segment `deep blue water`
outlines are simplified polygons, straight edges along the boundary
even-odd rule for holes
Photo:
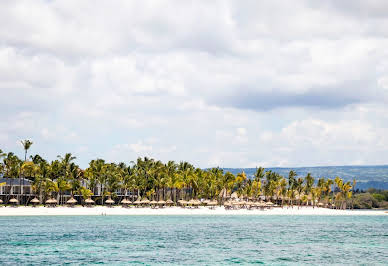
[[[261,263],[279,265],[336,264],[340,265],[349,264],[388,265],[388,217],[384,216],[209,216],[105,216],[57,217],[41,216],[39,217],[0,217],[2,233],[0,244],[0,264],[7,264],[97,264],[121,265],[125,264],[146,265],[162,264],[175,265],[220,265]]]
[[[295,170],[298,176],[306,176],[309,172],[315,177],[335,178],[337,175],[347,181],[357,180],[356,188],[365,190],[369,188],[388,189],[388,165],[380,165],[378,166],[334,166],[312,167],[281,168],[266,168],[266,170],[271,170],[276,172],[286,177],[287,177],[290,170]],[[239,172],[243,171],[249,176],[253,176],[256,170],[255,168],[224,168],[225,171],[229,171],[235,174]]]

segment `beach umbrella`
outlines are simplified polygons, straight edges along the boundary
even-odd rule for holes
[[[137,204],[141,204],[141,197],[139,197],[132,203]]]
[[[192,199],[188,201],[188,205],[195,205],[195,201],[196,200]]]
[[[127,200],[128,199],[123,199],[121,202],[121,204],[128,205],[126,204],[131,204],[131,201]]]
[[[161,200],[156,203],[159,205],[165,205],[166,203],[166,201],[162,200]]]
[[[88,204],[94,204],[95,203],[94,200],[93,200],[89,198],[85,200],[85,203]]]
[[[324,206],[324,203],[320,202],[316,205],[321,207]]]
[[[168,199],[166,202],[166,204],[171,205],[175,204],[174,203],[171,199]]]
[[[143,199],[139,202],[142,204],[150,204],[150,201],[146,198]]]
[[[153,200],[149,202],[150,205],[154,205],[158,204],[158,202],[154,200]]]
[[[188,201],[184,200],[179,200],[178,203],[182,206],[188,205],[189,204]]]
[[[218,205],[218,202],[215,200],[213,200],[209,202],[208,205],[210,206],[214,206]]]
[[[210,202],[212,202],[208,199],[207,199],[203,201],[204,204],[209,205]]]
[[[36,197],[34,198],[30,201],[30,203],[35,204],[39,204],[40,203],[39,199],[37,199]]]
[[[105,202],[106,204],[110,204],[110,205],[115,203],[114,200],[113,200],[109,197]]]
[[[231,201],[230,204],[233,205],[239,205],[239,202],[234,200],[235,201]]]
[[[47,202],[44,203],[49,204],[57,204],[57,200],[52,198],[45,201]]]
[[[239,202],[239,205],[246,205],[248,203],[244,200],[243,200]]]
[[[225,202],[224,203],[224,207],[231,207],[232,205],[233,204],[229,201]]]
[[[275,204],[271,202],[269,202],[264,203],[268,206],[273,206]]]
[[[9,200],[9,203],[15,204],[15,205],[19,203],[19,201],[15,198],[13,198]]]
[[[66,202],[66,203],[70,205],[78,203],[77,202],[77,200],[72,197]]]

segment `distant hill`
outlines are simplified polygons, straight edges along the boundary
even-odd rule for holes
[[[305,176],[310,173],[317,178],[321,177],[330,178],[335,178],[337,175],[347,181],[352,181],[354,177],[357,181],[356,188],[364,190],[369,188],[384,189],[388,189],[388,165],[382,165],[380,166],[335,166],[313,167],[306,167],[284,168],[276,167],[266,168],[266,170],[271,170],[276,172],[286,177],[288,177],[289,170],[295,170],[298,176]],[[243,171],[250,177],[252,177],[256,170],[255,168],[224,168],[223,167],[224,171],[229,171],[235,174]]]

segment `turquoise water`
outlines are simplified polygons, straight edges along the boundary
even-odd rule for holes
[[[39,216],[41,217],[0,217],[1,232],[0,249],[0,264],[114,264],[118,265],[127,264],[152,265],[156,264],[193,265],[218,265],[263,263],[279,265],[324,264],[367,264],[371,265],[388,264],[388,217],[380,216],[211,216],[87,216],[77,217],[73,216],[61,217]]]

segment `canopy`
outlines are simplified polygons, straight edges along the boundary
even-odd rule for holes
[[[9,203],[16,203],[16,204],[20,202],[15,198],[13,198],[9,200]]]
[[[134,201],[134,204],[141,204],[141,197],[139,197],[135,200],[137,201]]]
[[[151,202],[146,198],[143,199],[143,201],[142,199],[140,203],[143,204],[148,204]]]
[[[45,200],[47,201],[44,203],[49,204],[57,204],[57,200],[52,198],[52,199]]]
[[[218,205],[218,202],[215,200],[211,201],[209,201],[208,205],[210,206],[214,206]]]
[[[196,203],[197,205],[196,200],[192,199],[189,201],[188,200],[188,204],[191,205],[196,205]]]
[[[115,203],[114,200],[113,200],[110,198],[108,198],[105,202],[105,203],[110,204],[114,204]]]
[[[37,199],[36,197],[34,198],[29,202],[34,203],[40,203],[39,199]]]
[[[77,203],[77,199],[76,201],[73,197],[71,198],[65,203],[69,204],[73,204]]]
[[[92,199],[88,198],[90,199],[87,199],[86,198],[85,203],[90,204],[94,204],[95,203]]]
[[[207,199],[203,201],[203,203],[208,205],[211,201],[208,199]]]
[[[129,204],[132,202],[126,199],[123,199],[121,202],[121,204]]]
[[[174,204],[174,202],[170,199],[169,199],[165,202],[168,204]]]

